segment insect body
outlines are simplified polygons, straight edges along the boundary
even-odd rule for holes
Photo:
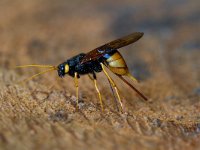
[[[62,62],[59,66],[58,64],[58,74],[60,77],[64,77],[65,74],[68,74],[73,77],[75,76],[75,72],[77,72],[78,79],[79,78],[81,74],[82,75],[91,73],[92,74],[96,72],[101,72],[102,70],[102,68],[100,64],[96,59],[96,61],[88,62],[82,64],[80,63],[83,58],[86,54],[83,53],[79,54],[78,55],[73,57],[69,59],[63,63]]]
[[[107,59],[104,62],[105,65],[114,73],[120,75],[126,75],[128,72],[129,74],[127,66],[124,59],[123,58],[120,53],[116,50],[114,51],[113,52],[109,54],[105,54],[103,57]]]
[[[82,64],[80,63],[83,58],[86,54],[82,53],[69,59],[65,62],[60,64],[58,67],[58,74],[60,77],[64,77],[65,74],[69,74],[70,76],[74,77],[76,71],[79,79],[80,75],[89,74],[89,73],[93,74],[96,72],[100,72],[102,71],[101,62],[105,65],[114,73],[120,75],[125,75],[128,73],[128,69],[126,64],[123,58],[120,53],[117,50],[113,51],[111,52],[113,53],[106,54],[98,59],[93,61],[86,62]]]
[[[77,105],[78,103],[78,79],[82,75],[88,75],[90,79],[94,81],[95,88],[98,94],[102,110],[103,110],[103,105],[101,95],[97,85],[96,73],[101,72],[103,71],[108,79],[111,85],[114,89],[116,93],[117,97],[123,111],[123,107],[118,88],[115,83],[113,79],[110,77],[105,68],[105,66],[112,72],[118,76],[122,81],[128,85],[145,100],[147,100],[147,98],[138,90],[124,78],[123,77],[123,76],[127,76],[134,81],[137,81],[129,72],[128,68],[122,56],[119,52],[118,49],[125,46],[137,41],[138,40],[143,36],[143,33],[137,32],[136,32],[129,35],[113,41],[108,43],[93,50],[88,53],[82,53],[75,56],[69,59],[57,66],[41,65],[30,65],[18,66],[19,68],[26,67],[32,67],[49,68],[48,70],[41,72],[26,79],[27,80],[29,80],[39,75],[53,70],[57,70],[58,74],[61,77],[65,77],[63,76],[68,75],[74,78],[74,82],[76,87],[76,91]]]

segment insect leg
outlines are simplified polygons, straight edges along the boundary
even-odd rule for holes
[[[110,81],[109,82],[109,78],[108,80],[109,84],[114,98],[114,101],[116,105],[117,111],[119,111],[119,108],[118,108],[116,96],[115,96],[113,88]]]
[[[104,67],[104,65],[102,62],[101,64],[103,71],[112,85],[114,88],[116,92],[119,102],[121,106],[121,109],[124,110],[123,107],[123,105],[121,99],[119,95],[119,91],[115,83],[114,82],[114,81],[108,74]]]
[[[139,81],[129,73],[127,73],[127,76],[134,82],[138,83]]]
[[[79,94],[78,87],[79,89],[78,84],[78,76],[77,72],[75,72],[74,81],[74,82],[76,89],[76,98],[77,102],[76,100],[77,104],[77,108],[78,108],[78,104],[79,100],[78,102]]]
[[[96,91],[97,91],[100,103],[102,111],[104,111],[104,109],[102,99],[101,94],[98,88],[97,83],[96,76],[93,72],[93,79],[88,73],[89,78],[92,80],[93,80],[95,87]]]
[[[90,79],[91,80],[93,81],[94,80],[90,75],[89,73],[88,76]]]

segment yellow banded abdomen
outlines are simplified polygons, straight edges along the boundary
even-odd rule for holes
[[[126,75],[128,73],[128,69],[126,63],[121,54],[117,51],[116,52],[110,55],[110,57],[106,59],[106,63],[108,68],[114,73],[120,75]]]

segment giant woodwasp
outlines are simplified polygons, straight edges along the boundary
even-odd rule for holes
[[[143,33],[137,32],[131,34],[126,36],[110,42],[95,49],[85,54],[86,53],[81,53],[69,59],[62,63],[57,66],[45,65],[33,65],[35,64],[29,65],[17,66],[18,68],[33,67],[45,68],[49,68],[49,69],[34,75],[24,80],[26,81],[31,79],[39,75],[46,73],[50,71],[57,70],[59,77],[63,77],[67,74],[75,79],[74,80],[76,91],[77,106],[79,101],[78,98],[79,98],[78,83],[78,79],[82,75],[88,75],[90,79],[94,81],[95,88],[98,94],[102,110],[103,110],[103,106],[101,94],[97,86],[97,82],[96,73],[103,71],[108,79],[111,85],[114,89],[116,93],[119,102],[122,109],[123,111],[123,105],[120,97],[118,88],[115,83],[114,81],[109,75],[105,68],[105,66],[112,72],[116,75],[125,83],[132,89],[141,96],[144,100],[148,100],[144,95],[125,79],[123,76],[127,76],[128,77],[132,80],[137,82],[137,80],[130,74],[127,66],[124,59],[117,49],[128,45],[135,42],[140,39],[143,35]]]

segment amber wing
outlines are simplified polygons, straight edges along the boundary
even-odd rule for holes
[[[136,32],[131,34],[118,39],[110,42],[95,49],[87,53],[83,58],[81,62],[82,63],[83,63],[93,60],[97,59],[101,57],[107,53],[113,52],[112,51],[128,45],[135,42],[140,39],[143,35],[144,34],[140,32]]]

